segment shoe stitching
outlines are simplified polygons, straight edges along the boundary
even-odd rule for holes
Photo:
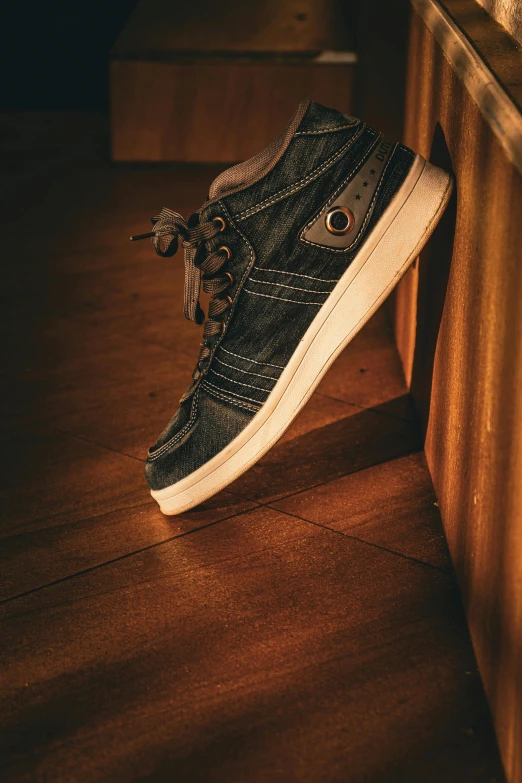
[[[330,126],[319,130],[301,131],[296,131],[294,136],[311,135],[316,135],[353,128],[359,122],[355,119],[353,122],[340,126]]]
[[[308,175],[294,184],[284,188],[259,204],[249,208],[236,215],[236,220],[241,221],[276,202],[295,192],[307,184],[315,179],[326,169],[338,159],[343,156],[346,152],[362,134],[364,126],[362,126],[359,132],[352,137],[348,142]]]
[[[238,397],[240,399],[247,400],[260,406],[264,404],[259,401],[252,398],[246,397],[246,395],[239,395],[229,391],[225,393],[234,397]],[[221,389],[213,384],[205,378],[205,384],[210,386],[220,392],[223,393]]]
[[[249,388],[253,388],[264,392],[268,394],[272,390],[267,390],[261,387],[256,386],[251,384],[247,384],[239,381],[234,380],[218,372],[212,368],[210,371],[222,378],[232,383],[241,385]]]
[[[350,140],[338,151],[317,168],[312,171],[309,175],[296,183],[283,189],[264,201],[235,215],[235,219],[239,222],[283,199],[300,189],[318,177],[328,168],[346,153],[349,148],[360,138],[366,126],[362,125],[360,131],[354,134]],[[374,138],[377,134],[373,129],[367,128]]]
[[[358,160],[339,186],[337,188],[334,193],[329,196],[327,200],[308,222],[300,233],[300,238],[302,238],[307,229],[316,221],[328,204],[333,202],[337,196],[352,180],[361,170],[372,154],[374,150],[378,147],[379,141],[383,139],[382,134],[376,133],[375,137],[372,142],[367,148],[362,157]],[[303,240],[311,244],[315,244],[316,246],[323,247],[309,240]]]
[[[218,399],[226,402],[232,405],[251,411],[257,412],[260,408],[245,402],[242,402],[238,400],[234,400],[223,394],[221,394],[209,388],[207,381],[202,382],[202,387],[206,393],[211,395]]]
[[[258,377],[269,380],[277,381],[279,379],[257,373],[250,372],[226,363],[216,357],[214,360],[225,366],[234,370],[235,371],[240,372]]]
[[[252,269],[252,271],[270,272],[295,276],[301,277],[313,280],[317,282],[330,282],[337,283],[339,279],[324,279],[298,273],[282,270],[278,270],[265,268],[254,266]]]
[[[308,293],[323,294],[330,294],[332,291],[319,291],[312,289],[306,289],[298,287],[291,286],[283,284],[274,283],[269,281],[261,281],[254,278],[249,278],[249,282],[253,282],[255,283],[275,286],[280,287],[288,288],[294,290],[303,291]]]
[[[333,202],[338,195],[350,181],[351,175],[347,177],[334,193],[309,222],[300,233],[300,240],[304,243],[309,244],[330,252],[341,253],[346,253],[352,250],[357,243],[361,238],[373,212],[374,205],[381,190],[384,180],[384,176],[399,145],[395,143],[395,148],[390,155],[382,172],[381,177],[368,208],[364,219],[358,232],[357,236],[350,245],[344,248],[334,248],[314,242],[304,237],[304,234],[317,219],[328,203]],[[369,157],[369,154],[360,165],[358,170],[360,170]]]
[[[259,293],[251,291],[246,288],[242,289],[247,293],[254,295],[259,296],[266,298],[277,299],[275,300],[290,302],[299,304],[304,305],[314,305],[320,307],[325,303],[308,302],[289,299],[281,297],[273,296]]]
[[[220,349],[227,353],[236,357],[256,364],[262,366],[269,366],[283,370],[286,367],[273,364],[267,362],[263,363],[237,354],[230,351],[231,350],[225,349],[222,345]]]
[[[165,453],[182,438],[191,427],[195,420],[198,406],[199,395],[195,392],[190,418],[186,425],[168,441],[156,451],[148,455],[148,460],[153,461],[161,456]]]

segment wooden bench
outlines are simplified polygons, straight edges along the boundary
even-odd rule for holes
[[[284,128],[301,100],[309,98],[349,113],[351,109],[355,57],[346,3],[335,0],[280,0],[246,3],[242,0],[226,0],[218,5],[207,0],[193,4],[158,0],[140,0],[115,46],[111,61],[112,151],[116,161],[159,161],[232,162],[250,157],[270,143]]]

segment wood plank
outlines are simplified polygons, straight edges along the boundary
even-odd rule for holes
[[[2,506],[2,535],[11,535],[77,520],[144,502],[147,498],[142,478],[143,466],[141,462],[51,428],[34,421],[3,417],[2,426],[2,443],[12,458],[4,465],[0,478]]]
[[[393,338],[386,308],[381,308],[365,326],[341,354],[318,387],[319,392],[336,399],[340,399],[365,408],[374,407],[403,396],[407,390],[402,367]],[[414,413],[405,409],[405,413],[411,418]]]
[[[13,415],[19,418],[32,418],[100,445],[140,460],[145,459],[148,448],[175,412],[179,399],[189,382],[197,353],[173,352],[157,346],[107,333],[98,328],[56,317],[54,324],[36,336],[38,357],[32,362],[26,360],[25,373],[12,373],[4,399]]]
[[[520,0],[478,0],[479,3],[484,6],[497,22],[507,29],[512,36],[522,45],[522,5]]]
[[[522,172],[522,116],[521,109],[507,91],[505,84],[497,79],[482,55],[478,44],[468,39],[463,30],[441,4],[432,0],[412,0],[413,6],[431,31],[458,76],[462,81],[490,127],[496,135],[510,161]],[[517,58],[522,57],[518,51],[518,47],[514,47],[513,55]],[[486,22],[491,25],[495,23],[486,16]],[[461,0],[455,0],[459,5]]]
[[[423,452],[388,461],[301,492],[273,504],[276,509],[404,555],[449,571],[452,569],[432,483]]]
[[[1,715],[4,769],[12,782],[40,779],[116,780],[265,781],[346,782],[347,769],[351,780],[396,780],[428,783],[503,780],[454,580],[448,575],[265,508],[230,520],[4,606],[3,649],[6,666]]]
[[[210,61],[199,60],[191,63],[113,60],[111,66],[112,157],[118,161],[232,162],[249,158],[258,153],[276,138],[287,125],[301,101],[308,98],[350,114],[351,94],[354,70],[353,65],[335,65],[310,63]]]
[[[498,21],[479,6],[476,0],[444,0],[443,5],[477,50],[481,57],[501,84],[506,86],[507,91],[511,93],[511,86],[522,86],[522,45],[514,39]]]
[[[454,564],[459,578],[476,653],[492,708],[507,774],[512,783],[522,782],[522,683],[520,672],[522,629],[522,481],[522,322],[520,304],[522,296],[522,268],[519,255],[522,244],[522,176],[512,164],[500,142],[420,18],[414,14],[411,32],[411,61],[408,92],[407,142],[433,161],[453,168],[456,176],[456,221],[449,235],[436,233],[398,291],[397,304],[398,344],[415,399],[427,429],[426,452]]]
[[[51,512],[39,518],[29,513],[26,506],[26,517],[13,528],[4,530],[1,537],[0,562],[2,581],[0,588],[0,601],[11,600],[14,596],[41,589],[60,580],[66,580],[83,571],[99,567],[206,525],[214,523],[254,507],[253,503],[223,491],[193,510],[175,518],[166,518],[150,497],[141,475],[138,480],[134,477],[134,492],[126,497],[105,495],[99,498],[97,507],[90,507],[81,491],[75,496],[77,508],[68,508],[68,501],[74,488],[69,486],[64,502],[64,483],[68,477],[64,470],[54,486],[48,476],[42,491],[42,479],[31,482],[31,494],[39,491],[39,498],[44,494],[44,503],[50,496],[54,503]],[[99,459],[96,474],[88,478],[95,482],[106,465]],[[15,491],[5,512],[11,515],[12,506],[21,495]],[[74,467],[85,481],[82,463],[75,459]],[[39,513],[45,513],[45,504],[38,506]],[[49,456],[48,449],[41,454],[47,460]]]
[[[81,570],[88,569],[250,508],[255,505],[223,491],[191,512],[173,520],[163,516],[149,494],[143,475],[143,463],[39,424],[17,420],[2,426],[2,444],[10,453],[9,464],[4,465],[0,479],[0,501],[2,508],[0,567],[1,574],[0,601],[23,592],[40,588],[50,582],[67,578]]]
[[[64,172],[59,181],[52,180],[44,189],[37,180],[31,182],[34,234],[25,237],[22,248],[12,228],[21,224],[21,207],[26,197],[25,185],[16,199],[13,193],[2,214],[3,235],[0,240],[0,251],[5,261],[0,270],[0,281],[5,298],[0,321],[0,335],[9,349],[3,358],[3,372],[24,373],[31,367],[40,371],[55,365],[60,355],[64,359],[86,351],[92,329],[82,335],[79,326],[71,325],[72,335],[66,348],[68,328],[63,328],[58,338],[61,353],[52,350],[54,322],[57,313],[64,319],[99,327],[105,333],[164,346],[187,355],[186,378],[190,376],[199,348],[201,330],[183,317],[183,253],[171,259],[160,259],[154,252],[149,242],[129,244],[128,236],[150,225],[149,220],[163,205],[172,207],[187,217],[202,204],[210,183],[221,169],[212,168],[187,171],[185,167],[113,171],[97,163],[81,173],[82,188],[78,190],[76,181],[80,175]],[[56,216],[60,213],[60,229],[56,231]]]
[[[338,477],[362,470],[372,465],[416,451],[421,447],[418,429],[416,423],[396,417],[396,402],[392,401],[371,409],[361,410],[350,405],[345,406],[344,416],[329,424],[321,426],[314,422],[311,414],[308,419],[310,430],[300,433],[297,419],[295,435],[290,431],[285,439],[280,441],[253,467],[230,486],[230,491],[265,504]]]
[[[353,45],[352,10],[349,4],[336,0],[319,3],[315,0],[269,0],[251,5],[235,0],[224,0],[217,16],[215,5],[207,0],[197,6],[160,0],[142,0],[135,9],[114,48],[111,64],[112,149],[114,159],[120,161],[134,160],[212,162],[233,162],[251,157],[266,147],[283,130],[301,101],[309,98],[350,113],[354,56],[350,51]],[[324,50],[345,53],[344,62],[329,62],[324,59]]]
[[[196,53],[299,53],[319,52],[325,49],[344,50],[351,47],[353,38],[350,22],[350,8],[341,0],[328,0],[321,2],[314,0],[263,0],[254,4],[246,4],[240,0],[222,0],[218,11],[212,0],[200,0],[197,5],[177,1],[155,0],[141,0],[137,5],[114,47],[113,56],[137,59],[146,55],[157,59],[160,53],[165,57],[172,57],[181,52]]]

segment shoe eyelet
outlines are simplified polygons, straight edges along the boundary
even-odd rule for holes
[[[212,219],[213,222],[219,225],[219,232],[222,232],[226,227],[226,223],[224,219],[220,216],[217,216],[213,218]]]
[[[232,256],[232,253],[230,249],[226,246],[221,246],[218,248],[218,252],[222,251],[226,253],[227,257],[227,260],[230,260]]]
[[[233,303],[233,299],[229,296],[227,295],[226,299],[231,307],[232,307]]]
[[[225,275],[230,281],[230,286],[231,286],[235,283],[235,279],[233,275],[229,271],[225,271]]]
[[[354,228],[355,222],[355,218],[352,211],[347,207],[337,205],[330,209],[327,214],[325,220],[326,228],[331,234],[338,235],[346,235]]]

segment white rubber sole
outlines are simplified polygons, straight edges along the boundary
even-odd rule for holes
[[[174,515],[186,511],[206,500],[228,485],[262,457],[279,439],[305,404],[335,359],[384,301],[417,256],[433,231],[449,200],[453,185],[451,175],[426,162],[420,155],[416,157],[409,174],[369,237],[312,322],[264,405],[240,434],[223,450],[191,474],[175,484],[151,493],[165,515]]]

